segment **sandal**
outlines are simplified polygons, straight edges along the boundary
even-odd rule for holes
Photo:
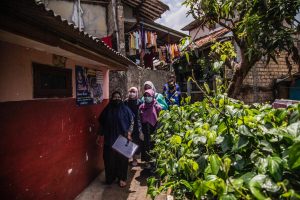
[[[124,181],[120,181],[119,184],[120,187],[123,188],[127,186],[127,183]]]

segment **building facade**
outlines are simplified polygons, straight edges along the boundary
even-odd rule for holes
[[[129,66],[136,65],[119,53],[109,47],[98,39],[82,31],[51,10],[47,9],[42,2],[24,0],[18,1],[0,1],[1,8],[5,8],[0,15],[0,54],[0,127],[1,131],[0,140],[0,156],[1,162],[0,171],[1,199],[73,199],[96,177],[103,168],[102,149],[96,142],[98,127],[98,117],[109,101],[109,72],[115,70],[127,70]]]

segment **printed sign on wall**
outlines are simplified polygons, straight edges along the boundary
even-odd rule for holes
[[[75,72],[76,74],[76,99],[77,105],[89,105],[101,103],[103,99],[103,92],[102,88],[103,82],[103,74],[100,70],[91,69],[79,66],[76,66]]]

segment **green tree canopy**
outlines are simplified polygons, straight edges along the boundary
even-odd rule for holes
[[[240,49],[241,60],[237,63],[227,59],[226,65],[234,70],[234,74],[229,87],[228,92],[229,96],[235,97],[239,94],[243,81],[249,71],[263,56],[267,57],[267,63],[271,59],[276,62],[276,55],[281,52],[288,52],[286,62],[290,72],[293,65],[289,61],[289,57],[299,65],[299,55],[295,43],[297,41],[296,34],[299,33],[299,22],[296,18],[297,13],[299,13],[300,5],[300,0],[186,0],[182,3],[191,9],[187,12],[201,22],[201,26],[215,27],[218,24],[230,30],[233,35],[233,40]]]

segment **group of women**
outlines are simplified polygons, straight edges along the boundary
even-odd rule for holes
[[[132,164],[133,166],[137,166],[137,155],[141,153],[141,160],[146,162],[145,168],[151,168],[151,165],[149,153],[153,145],[151,138],[152,133],[155,131],[157,124],[159,113],[162,109],[166,110],[168,106],[162,94],[157,93],[155,88],[152,82],[148,81],[144,85],[144,93],[141,99],[139,98],[138,89],[135,87],[130,88],[127,99],[122,101],[121,93],[117,91],[113,93],[110,101],[108,105],[100,115],[99,120],[100,127],[99,132],[100,135],[104,136],[104,150],[103,155],[105,170],[106,183],[111,184],[118,178],[120,188],[121,187],[125,187],[126,183],[128,167],[128,159],[123,156],[112,149],[112,146],[120,134],[125,137],[126,137],[139,145],[139,149],[134,156]]]

